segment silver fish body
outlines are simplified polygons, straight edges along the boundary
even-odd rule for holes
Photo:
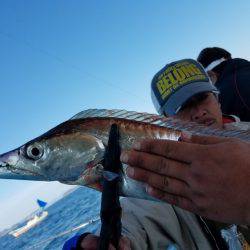
[[[129,149],[136,140],[140,140],[146,138],[156,138],[176,140],[179,138],[181,131],[186,130],[193,133],[236,137],[250,141],[250,131],[231,131],[215,130],[193,123],[189,123],[160,116],[143,113],[131,112],[123,110],[87,110],[80,113],[35,139],[14,150],[4,154],[0,155],[0,178],[11,179],[54,181],[59,181],[63,183],[88,186],[100,190],[102,189],[101,182],[103,174],[102,162],[106,146],[108,141],[109,131],[112,124],[116,123],[119,126],[121,150]],[[145,190],[145,186],[141,183],[128,178],[125,173],[126,166],[122,167],[120,187],[121,195],[142,198],[150,199]]]

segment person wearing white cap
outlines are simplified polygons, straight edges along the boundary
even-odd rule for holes
[[[226,225],[211,224],[195,214],[164,202],[143,200],[132,198],[121,199],[122,213],[122,234],[127,237],[126,240],[120,250],[131,249],[139,250],[150,249],[200,249],[204,250],[221,249],[228,249],[219,232]],[[194,60],[190,59],[185,59],[168,64],[156,74],[152,81],[151,85],[153,102],[158,112],[167,116],[178,116],[181,120],[193,121],[208,126],[216,128],[224,128],[228,125],[233,124],[238,124],[233,117],[223,117],[220,109],[220,105],[218,101],[218,90],[210,81],[202,66]],[[88,234],[81,242],[81,246],[85,249],[95,249],[98,244],[98,237],[92,234]],[[160,157],[155,154],[151,156],[147,153],[146,160],[140,161],[148,164],[146,168],[157,167],[157,164],[152,164],[151,160]],[[238,232],[234,232],[228,235],[234,237],[237,245],[238,243]],[[162,141],[156,140],[154,145],[162,145]],[[162,183],[161,178],[164,178],[164,173],[161,174],[158,185]],[[151,177],[155,175],[155,169],[153,173],[149,173]],[[122,161],[126,162],[123,153]],[[130,174],[132,178],[137,177]],[[134,155],[138,151],[133,151]],[[164,172],[163,168],[160,169]]]
[[[218,98],[218,94],[219,92],[216,87],[212,84],[202,66],[197,61],[190,59],[185,59],[168,64],[155,75],[151,84],[151,96],[154,105],[159,114],[169,116],[178,116],[178,118],[203,124],[207,126],[211,126],[219,128],[223,128],[223,119]]]
[[[243,249],[242,242],[247,245],[250,240],[250,232],[248,227],[240,224],[250,224],[250,200],[248,192],[250,176],[250,144],[236,139],[228,138],[194,136],[190,138],[190,135],[184,133],[181,137],[182,141],[161,140],[155,139],[136,142],[132,150],[123,152],[121,156],[121,162],[128,164],[127,175],[136,180],[144,182],[148,185],[148,193],[153,196],[166,202],[192,212],[201,216],[202,221],[206,222],[208,231],[213,234],[218,243],[222,232],[229,247],[224,248],[220,244],[219,249],[238,249]],[[202,66],[194,60],[186,59],[168,64],[154,76],[151,85],[153,103],[158,113],[168,116],[175,116],[182,120],[197,122],[204,125],[222,129],[244,128],[245,124],[250,129],[249,123],[234,122],[230,123],[223,117],[217,97],[219,90],[210,82],[206,73]],[[245,237],[246,241],[236,239],[240,235]],[[229,232],[221,231],[225,227],[229,227]],[[240,226],[229,226],[231,222]]]
[[[209,47],[202,50],[199,55],[197,59],[203,66],[213,82],[220,92],[220,100],[221,106],[223,113],[228,113],[233,114],[237,116],[243,121],[250,121],[250,62],[246,60],[238,58],[232,58],[230,53],[224,49],[216,47]]]

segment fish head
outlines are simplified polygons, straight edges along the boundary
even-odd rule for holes
[[[63,133],[47,136],[42,136],[37,138],[10,152],[0,155],[0,178],[9,179],[35,180],[50,181],[70,182],[73,184],[85,173],[90,166],[93,167],[102,161],[105,149],[102,141],[91,135],[78,132],[73,132],[65,134]]]

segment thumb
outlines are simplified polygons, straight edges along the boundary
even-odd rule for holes
[[[213,136],[197,135],[189,134],[191,133],[182,132],[181,135],[181,141],[187,142],[190,143],[202,144],[203,145],[216,144],[224,142],[227,142],[232,140],[231,138],[221,137]]]

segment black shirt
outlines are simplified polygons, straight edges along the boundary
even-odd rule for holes
[[[220,100],[222,112],[226,114],[230,114],[238,116],[242,121],[250,121],[250,62],[246,60],[242,59],[234,58],[236,59],[230,59],[226,61],[222,71],[215,85],[219,89],[220,93]]]

